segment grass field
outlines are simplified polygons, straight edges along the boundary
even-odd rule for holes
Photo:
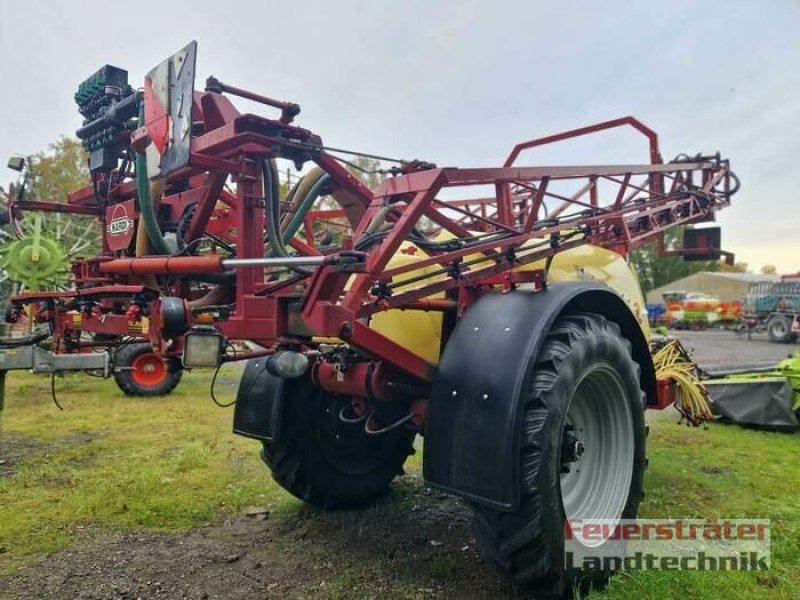
[[[272,482],[257,455],[257,444],[230,434],[231,409],[218,409],[208,399],[208,374],[189,374],[171,397],[156,399],[126,399],[111,382],[75,375],[56,380],[59,399],[66,409],[62,413],[51,403],[49,378],[16,373],[9,375],[6,406],[0,425],[0,575],[12,575],[31,562],[75,544],[82,531],[90,530],[95,537],[133,531],[180,532],[237,517],[249,505],[269,507],[271,522],[291,521],[305,509]],[[756,517],[772,519],[772,570],[765,573],[640,573],[615,576],[608,588],[589,597],[637,599],[800,598],[800,505],[795,498],[800,486],[800,437],[715,425],[706,430],[680,427],[667,417],[653,421],[649,442],[650,465],[641,517]],[[457,578],[472,567],[461,565],[458,551],[431,556],[429,547],[423,557],[410,556],[403,577],[381,557],[364,556],[358,564],[328,575],[325,589],[311,595],[323,597],[363,597],[365,571],[389,582],[372,596],[419,597],[427,588],[414,578],[416,559],[420,579],[429,576],[443,583],[436,596],[448,596],[448,578]],[[421,491],[419,455],[412,457],[398,494],[373,515],[393,513],[410,517],[415,507],[409,499]],[[336,536],[343,525],[315,512],[312,516],[318,523],[309,535]],[[232,399],[235,388],[229,384],[222,392]]]

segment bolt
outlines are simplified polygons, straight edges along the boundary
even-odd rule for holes
[[[457,392],[458,391],[454,390],[451,393],[452,398],[457,396]]]
[[[478,328],[477,326],[473,328],[473,331],[477,332],[478,330],[479,332],[479,326]]]
[[[581,440],[576,440],[574,444],[573,453],[576,460],[580,460],[585,452],[585,446]]]
[[[483,401],[484,400],[488,400],[489,397],[488,394],[484,393],[482,396]]]
[[[512,329],[509,327],[505,327],[504,330],[506,332],[508,332]]]
[[[562,463],[578,462],[585,453],[585,447],[582,441],[577,438],[568,425],[565,429],[564,436],[561,443],[561,449]]]

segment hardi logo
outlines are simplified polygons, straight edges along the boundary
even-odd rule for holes
[[[108,233],[113,236],[126,234],[134,225],[134,221],[130,218],[124,205],[120,204],[114,207],[112,216],[106,228]]]
[[[112,251],[118,251],[127,249],[133,241],[135,226],[135,222],[137,215],[135,207],[135,202],[132,198],[123,202],[107,207],[105,214],[105,242],[108,249]]]

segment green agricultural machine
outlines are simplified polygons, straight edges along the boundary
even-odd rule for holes
[[[2,281],[9,279],[19,284],[19,289],[38,290],[55,287],[67,287],[70,271],[70,254],[60,238],[61,229],[54,235],[42,229],[42,215],[36,215],[33,229],[21,238],[12,238],[0,246],[0,269],[2,269]]]
[[[800,349],[796,353],[772,367],[731,372],[717,372],[703,382],[712,400],[711,408],[723,421],[754,427],[778,431],[793,432],[800,428]]]

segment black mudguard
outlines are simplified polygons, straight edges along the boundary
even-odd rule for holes
[[[447,344],[431,394],[425,430],[424,475],[427,485],[503,510],[516,510],[520,499],[519,448],[520,419],[522,411],[521,394],[530,362],[534,361],[547,334],[560,314],[572,312],[592,312],[602,314],[619,325],[623,336],[632,342],[633,357],[641,367],[641,385],[651,403],[656,401],[655,374],[647,342],[635,317],[624,301],[605,285],[582,283],[553,283],[543,292],[517,292],[488,294],[476,302],[458,323]]]
[[[233,432],[243,436],[270,442],[274,441],[279,434],[283,400],[286,380],[272,375],[266,369],[267,357],[260,357],[247,361],[239,386],[234,412],[233,427]]]

